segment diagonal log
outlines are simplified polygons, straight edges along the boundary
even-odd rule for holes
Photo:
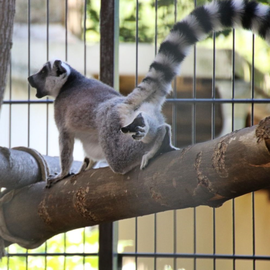
[[[55,157],[43,156],[33,149],[24,147],[18,147],[10,149],[4,147],[0,147],[0,187],[8,189],[8,190],[15,189],[35,183],[40,181],[44,181],[48,175],[44,174],[50,174],[59,173],[60,169],[59,158]],[[73,162],[71,169],[71,172],[74,173],[78,171],[81,165],[81,162]],[[48,172],[44,171],[48,170]]]
[[[270,133],[270,117],[262,121],[259,125],[237,131],[211,141],[197,144],[178,151],[166,153],[153,160],[145,170],[141,171],[137,168],[126,175],[115,174],[108,168],[88,171],[65,179],[58,183],[50,189],[46,189],[44,181],[36,183],[17,189],[12,199],[3,206],[5,222],[10,233],[16,237],[40,244],[56,234],[81,227],[94,225],[169,210],[205,205],[216,207],[228,200],[259,189],[268,187],[270,183],[270,155],[269,151]],[[31,247],[36,246],[29,244],[24,247]]]

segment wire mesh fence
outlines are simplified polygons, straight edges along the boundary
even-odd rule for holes
[[[105,241],[103,245],[117,245],[117,250],[114,255],[117,259],[117,268],[122,270],[173,269],[178,270],[213,269],[269,269],[270,265],[269,202],[269,190],[263,190],[226,202],[221,208],[213,209],[205,206],[162,213],[120,221],[115,226],[117,233],[116,243],[109,243]],[[0,145],[8,147],[22,145],[34,148],[46,155],[58,155],[57,131],[53,118],[53,101],[49,99],[37,100],[25,79],[41,67],[49,59],[60,58],[68,62],[86,76],[99,77],[99,9],[103,1],[51,0],[28,1],[18,0],[14,30],[13,47],[7,87],[0,120]],[[194,47],[182,68],[182,75],[174,79],[172,94],[168,98],[163,110],[168,122],[172,125],[174,145],[181,147],[212,139],[243,127],[255,124],[269,113],[269,78],[267,74],[267,66],[262,67],[260,51],[264,48],[260,40],[250,33],[235,30],[218,35],[214,34],[201,44]],[[196,1],[129,1],[119,0],[119,11],[114,14],[119,18],[119,58],[115,59],[119,72],[119,89],[124,94],[128,94],[145,74],[158,48],[160,41],[169,31],[171,25],[189,12],[197,5]],[[0,269],[98,269],[99,251],[99,232],[98,227],[80,229],[56,236],[35,250],[26,250],[16,245],[10,246],[7,250],[7,255],[0,263]],[[74,159],[83,160],[83,152],[80,145],[76,143]],[[250,53],[243,52],[243,41]],[[269,49],[264,55],[269,63]],[[106,270],[114,268],[111,264]]]

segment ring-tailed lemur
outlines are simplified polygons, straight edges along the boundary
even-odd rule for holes
[[[170,33],[162,43],[156,56],[150,67],[149,71],[140,84],[126,97],[122,96],[112,88],[96,80],[86,78],[67,64],[59,60],[47,62],[40,71],[28,78],[30,85],[37,89],[36,97],[40,98],[48,95],[55,96],[55,118],[59,133],[60,156],[62,173],[49,179],[49,186],[68,175],[72,160],[73,147],[75,137],[81,141],[87,157],[94,161],[106,159],[111,168],[115,172],[124,174],[140,164],[142,170],[150,160],[163,146],[163,152],[175,149],[170,142],[171,128],[164,120],[161,109],[167,95],[170,91],[173,78],[178,74],[181,63],[187,54],[190,47],[198,41],[203,39],[212,32],[234,27],[239,27],[251,30],[259,35],[270,43],[270,11],[269,6],[259,4],[253,1],[224,0],[219,2],[215,1],[196,8],[186,17],[174,25]]]

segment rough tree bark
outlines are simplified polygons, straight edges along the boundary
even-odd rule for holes
[[[6,194],[7,199],[2,205],[2,216],[9,234],[24,241],[18,241],[24,247],[31,248],[39,245],[49,238],[56,234],[84,226],[88,226],[169,210],[205,205],[216,207],[222,205],[225,201],[249,192],[270,186],[270,116],[256,126],[240,130],[214,140],[194,145],[181,150],[164,154],[153,160],[145,170],[141,171],[138,168],[125,175],[114,174],[109,168],[88,171],[65,179],[49,189],[45,189],[45,182],[39,182],[15,190],[11,195]],[[13,241],[6,241],[4,245],[8,245]]]
[[[3,99],[4,92],[6,85],[6,77],[8,66],[10,62],[10,52],[12,45],[12,41],[13,25],[15,13],[15,0],[0,0],[0,109],[1,111],[1,106]]]

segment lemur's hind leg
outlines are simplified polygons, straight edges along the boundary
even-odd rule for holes
[[[149,114],[144,112],[140,112],[135,118],[132,123],[126,126],[121,128],[121,132],[131,135],[134,140],[136,140],[140,141],[144,143],[151,143],[155,138],[156,137],[159,126],[163,125],[163,118],[160,122],[160,120],[158,116],[149,115]]]
[[[161,124],[158,124],[157,120],[145,113],[141,112],[137,116],[132,123],[120,129],[124,133],[130,134],[134,140],[138,140],[144,143],[153,143],[152,147],[149,152],[143,155],[140,168],[142,169],[146,167],[150,159],[154,157],[157,153],[163,153],[174,150],[178,150],[178,148],[174,147],[171,142],[171,126],[165,123]]]
[[[171,143],[171,126],[165,123],[165,124],[162,125],[158,127],[155,140],[153,145],[150,151],[143,155],[140,168],[141,170],[145,168],[147,165],[150,159],[154,157],[158,152],[161,152],[161,147],[163,150],[163,152],[166,152],[174,150],[179,150],[178,148],[174,147]]]

